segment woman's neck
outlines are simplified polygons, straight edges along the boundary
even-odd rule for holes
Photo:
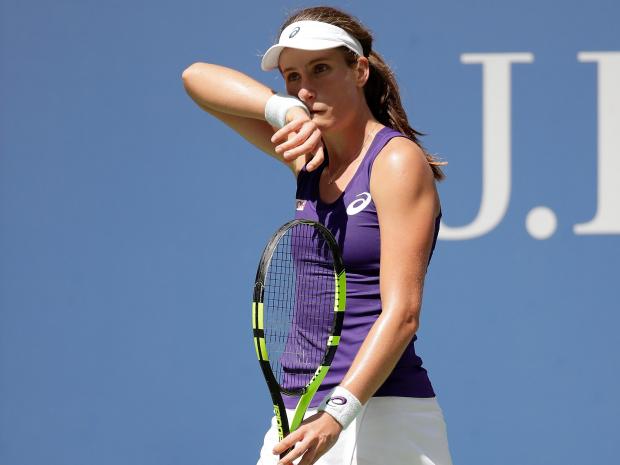
[[[372,115],[368,109],[367,114],[357,117],[345,128],[339,128],[336,132],[326,131],[323,132],[323,140],[327,150],[331,167],[339,167],[347,165],[357,159],[365,144],[367,150],[367,138],[375,134],[383,126]]]

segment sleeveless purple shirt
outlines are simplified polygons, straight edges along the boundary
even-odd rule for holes
[[[319,197],[319,180],[322,171],[328,163],[328,157],[314,172],[308,172],[305,167],[298,173],[296,197],[296,218],[318,221],[327,227],[335,237],[342,251],[347,281],[346,310],[340,342],[334,359],[325,379],[311,403],[311,407],[316,407],[330,390],[341,382],[369,331],[381,312],[381,304],[379,283],[380,265],[380,232],[376,209],[370,194],[369,182],[374,159],[392,137],[406,137],[401,133],[385,126],[376,134],[361,163],[344,191],[334,203],[326,204]],[[391,374],[374,396],[435,397],[434,392],[426,371],[422,366],[422,359],[416,355],[414,343],[418,336],[414,337]],[[435,247],[441,216],[441,210],[435,221],[435,232],[429,262]],[[295,408],[296,399],[283,396],[286,408]]]

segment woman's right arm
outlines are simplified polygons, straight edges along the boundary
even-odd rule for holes
[[[306,145],[306,148],[312,147],[307,156],[299,156],[292,159],[285,159],[280,150],[276,151],[272,138],[276,130],[265,120],[264,111],[266,102],[275,92],[261,83],[238,71],[218,65],[206,63],[194,63],[183,72],[182,77],[185,89],[190,96],[201,108],[226,124],[259,149],[286,164],[296,176],[305,163],[318,152],[316,133],[311,137],[318,130],[301,108],[291,109],[287,115],[288,123],[283,129],[290,125],[289,141],[295,136],[299,141],[298,146]],[[322,161],[315,156],[312,164]]]

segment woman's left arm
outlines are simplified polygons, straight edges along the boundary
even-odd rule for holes
[[[432,171],[422,150],[412,141],[398,137],[391,140],[374,162],[369,188],[378,213],[381,240],[380,265],[380,289],[382,312],[366,337],[351,366],[340,385],[346,388],[364,404],[380,387],[392,371],[418,329],[425,275],[434,235],[435,220],[440,205]],[[304,455],[300,465],[312,464],[335,443],[341,430],[337,421],[324,411],[305,420],[301,427],[278,444],[273,453],[279,453],[298,443],[296,447],[281,463],[287,464],[299,456]]]
[[[379,221],[381,242],[380,269],[380,289],[382,312],[370,330],[341,384],[353,394],[364,404],[380,387],[392,371],[418,329],[423,292],[423,286],[434,235],[435,221],[439,208],[439,201],[432,171],[422,150],[413,142],[403,138],[395,138],[390,141],[383,152],[375,159],[370,184],[371,194],[376,207]]]

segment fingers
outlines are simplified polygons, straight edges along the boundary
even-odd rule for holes
[[[282,155],[283,158],[287,163],[302,155],[309,154],[313,155],[307,166],[307,171],[312,171],[319,167],[324,161],[324,150],[321,139],[322,135],[321,130],[310,120],[301,118],[297,118],[284,126],[273,134],[271,141],[276,144],[281,141],[283,142],[275,147],[275,152]]]
[[[321,412],[306,419],[299,428],[281,441],[273,450],[274,454],[280,454],[294,446],[278,463],[278,465],[291,465],[293,461],[303,456],[298,465],[311,465],[330,449],[336,442],[340,434],[341,430],[340,426],[334,426],[335,421],[330,420],[330,416]]]
[[[285,139],[288,134],[293,131],[297,131],[305,122],[309,121],[309,119],[304,119],[298,118],[300,119],[295,119],[276,131],[271,138],[271,143],[276,143],[280,141]]]
[[[315,129],[311,134],[301,145],[294,146],[294,148],[287,150],[283,153],[283,158],[288,161],[292,160],[297,157],[304,154],[309,153],[316,149],[317,144],[319,144],[321,140],[321,133],[319,129]]]
[[[324,154],[324,148],[322,144],[314,151],[313,157],[306,166],[307,171],[310,172],[314,170],[320,166],[323,162],[325,157]]]
[[[297,459],[303,455],[303,458],[299,465],[305,461],[306,464],[313,463],[305,458],[308,456],[314,457],[316,453],[315,448],[310,446],[312,441],[308,439],[304,439],[303,441],[297,443],[294,448],[279,461],[277,465],[289,465],[293,463],[293,461]]]
[[[298,145],[310,137],[314,132],[319,131],[314,125],[304,123],[296,134],[293,131],[294,136],[288,139],[288,140],[277,146],[275,148],[276,153],[281,153],[289,149]]]
[[[298,465],[310,465],[314,463],[322,454],[319,454],[317,448],[311,448],[306,452],[305,452],[302,459],[299,463]]]
[[[278,455],[282,453],[295,445],[299,441],[302,439],[302,434],[298,428],[297,430],[291,433],[280,441],[273,449],[273,454]]]

